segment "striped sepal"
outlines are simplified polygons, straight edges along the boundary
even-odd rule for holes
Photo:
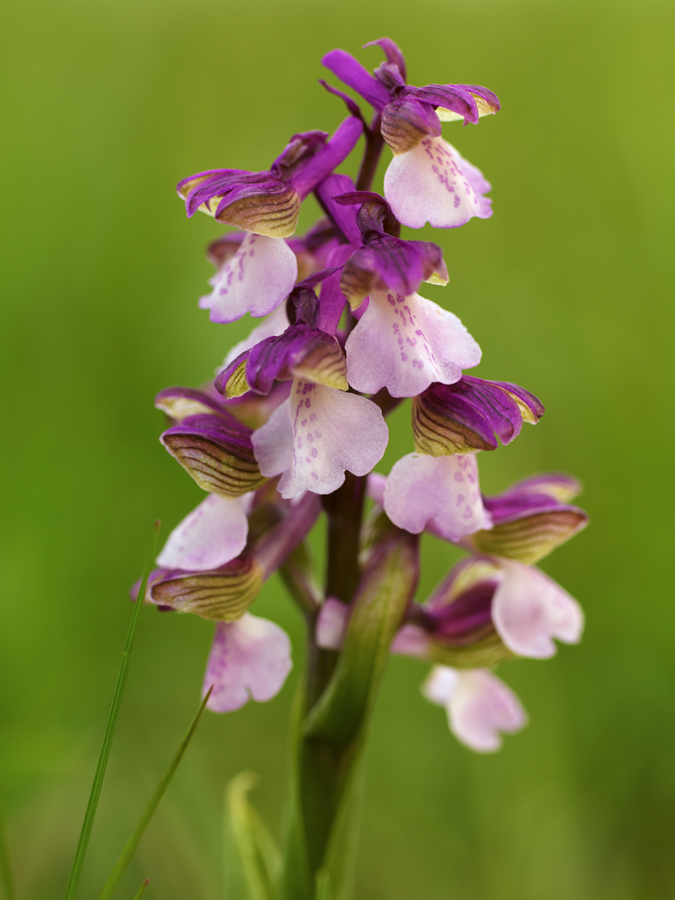
[[[281,182],[273,186],[266,185],[264,193],[252,193],[224,206],[218,204],[219,198],[214,198],[210,203],[210,207],[217,209],[215,216],[218,221],[235,226],[254,233],[277,238],[286,238],[294,234],[297,224],[301,201],[297,192],[288,185]]]
[[[291,372],[297,378],[310,381],[343,391],[348,390],[346,358],[338,342],[333,336],[324,335],[313,342],[306,345],[306,353],[299,361],[292,365]]]
[[[267,480],[261,474],[254,456],[250,437],[252,433],[250,429],[230,415],[193,415],[161,435],[161,442],[203,489],[227,498],[234,498],[259,488]]]
[[[438,643],[432,643],[429,654],[430,659],[435,663],[451,666],[455,668],[464,668],[491,667],[507,659],[513,659],[517,656],[506,647],[497,633],[493,629],[491,634],[478,642],[462,647],[442,645]]]
[[[218,621],[231,621],[241,618],[258,594],[263,582],[263,572],[261,566],[250,557],[239,557],[224,566],[212,571],[196,572],[169,571],[151,586],[150,597],[154,603],[180,611],[194,613],[206,619]]]
[[[529,564],[533,564],[548,554],[560,544],[568,540],[587,525],[588,517],[582,509],[571,507],[545,510],[511,519],[495,525],[492,530],[482,530],[471,535],[468,539],[478,552],[510,558]]]

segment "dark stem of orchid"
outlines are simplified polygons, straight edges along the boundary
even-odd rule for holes
[[[385,417],[397,407],[401,403],[404,398],[392,397],[386,387],[385,387],[369,398],[373,402],[380,408]]]
[[[371,189],[373,179],[375,175],[384,143],[380,130],[381,116],[377,112],[373,118],[370,128],[364,131],[364,135],[366,144],[355,187],[357,191],[367,191]]]
[[[342,746],[328,741],[304,737],[299,740],[299,789],[304,835],[311,880],[324,863],[326,851],[335,825],[335,817],[352,768],[355,763],[354,746]],[[328,519],[327,560],[325,595],[349,604],[355,594],[360,578],[359,554],[367,479],[346,472],[345,483],[336,491],[321,498]],[[304,715],[309,713],[323,694],[331,680],[339,657],[337,652],[320,648],[316,643],[315,635],[318,610],[307,609],[305,615],[307,626],[307,663],[304,700]],[[380,115],[376,114],[369,129],[364,129],[365,147],[356,184],[356,190],[369,190],[375,175],[384,143],[380,133]],[[398,400],[381,391],[374,399],[385,414],[397,405]],[[356,320],[348,308],[346,328],[348,334],[355,325]]]

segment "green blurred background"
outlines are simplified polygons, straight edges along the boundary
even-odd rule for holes
[[[673,32],[675,9],[666,3],[545,0],[394,0],[233,4],[214,0],[16,0],[3,8],[2,382],[4,387],[0,764],[6,788],[9,838],[21,900],[49,900],[63,896],[130,615],[128,587],[139,574],[155,517],[163,519],[165,535],[203,495],[156,441],[164,420],[151,404],[157,389],[202,383],[249,324],[215,327],[195,305],[211,272],[202,250],[223,229],[203,215],[188,222],[173,189],[178,178],[214,166],[265,169],[296,130],[335,128],[344,109],[318,86],[321,54],[339,45],[373,66],[381,56],[360,44],[386,34],[406,52],[411,81],[486,84],[502,98],[503,112],[475,127],[445,126],[445,135],[492,180],[495,218],[436,235],[446,254],[452,283],[426,293],[458,314],[484,348],[480,376],[520,382],[545,400],[548,415],[510,447],[481,457],[482,486],[492,492],[531,472],[560,469],[580,476],[593,526],[543,564],[583,604],[589,620],[584,642],[547,662],[519,661],[499,670],[529,710],[532,724],[494,756],[475,756],[449,736],[443,712],[419,697],[424,665],[394,658],[384,685],[368,753],[357,900],[636,900],[675,897],[675,616],[671,583],[672,391]],[[207,716],[120,892],[130,897],[146,874],[152,879],[147,898],[211,900],[222,897],[222,790],[236,772],[249,767],[262,776],[255,800],[272,826],[278,829],[286,788],[288,716],[299,665],[278,699],[226,716]],[[195,710],[212,626],[196,618],[143,611],[131,674],[80,894],[94,897]],[[274,579],[253,609],[288,628],[301,663],[301,622]],[[439,579],[449,563],[446,548],[425,544],[425,587]],[[412,448],[405,414],[395,414],[389,461]]]

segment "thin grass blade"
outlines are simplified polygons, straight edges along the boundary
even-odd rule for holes
[[[135,896],[133,900],[138,900],[142,897],[146,890],[149,883],[149,879],[146,879],[142,884],[139,890]]]
[[[134,831],[122,851],[99,896],[99,900],[109,900],[118,885],[136,850],[146,829],[161,801],[194,735],[211,693],[211,687],[203,700],[178,750],[169,765]]]
[[[66,900],[75,900],[77,893],[105,773],[114,735],[129,668],[131,652],[140,611],[142,607],[148,579],[156,553],[160,526],[160,522],[156,521],[151,548],[145,565],[140,589],[134,607],[117,680],[93,782],[66,894]]]

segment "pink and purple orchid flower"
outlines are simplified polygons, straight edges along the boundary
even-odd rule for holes
[[[278,570],[307,619],[313,657],[334,674],[308,714],[306,730],[339,691],[344,669],[370,640],[369,627],[389,636],[383,648],[434,664],[422,689],[425,697],[446,709],[452,733],[473,750],[491,752],[528,721],[519,700],[490,670],[513,657],[548,658],[556,652],[556,640],[573,645],[581,638],[583,615],[577,602],[534,564],[586,525],[586,513],[570,503],[580,487],[569,475],[542,475],[523,480],[497,496],[483,496],[479,487],[478,454],[516,439],[524,422],[537,423],[545,409],[534,395],[517,385],[466,375],[481,359],[480,347],[456,315],[420,295],[423,283],[448,284],[442,249],[433,242],[402,239],[400,226],[453,228],[493,214],[484,175],[441,137],[442,121],[472,123],[500,109],[496,95],[482,86],[455,84],[408,85],[404,56],[392,40],[375,40],[387,59],[371,73],[343,49],[328,52],[322,64],[374,109],[370,127],[353,98],[321,82],[346,103],[349,114],[331,137],[319,130],[296,134],[267,172],[217,168],[190,176],[177,185],[189,217],[199,209],[237,230],[213,240],[207,254],[216,268],[211,292],[199,301],[214,323],[230,323],[248,314],[263,320],[227,354],[214,382],[201,389],[167,388],[155,402],[172,420],[160,441],[208,496],[169,534],[143,600],[165,610],[192,612],[216,624],[204,682],[212,711],[224,712],[277,695],[292,667],[290,639],[278,625],[249,612],[264,582]],[[419,563],[418,538],[425,531],[467,551],[427,600],[415,600]],[[384,417],[405,398],[411,398],[414,451],[395,461],[387,477],[372,472],[386,451],[389,433]],[[316,588],[304,542],[323,510],[329,519],[329,561],[325,592]],[[387,623],[368,606],[380,580],[407,585]],[[304,236],[294,237],[301,204],[312,193],[324,215]],[[365,151],[357,181],[335,171],[364,136]],[[394,153],[384,176],[384,198],[371,190],[372,180],[384,143]],[[366,482],[376,508],[375,525],[362,523]],[[348,695],[347,706],[359,692],[351,681]],[[390,558],[401,568],[389,572]]]
[[[420,228],[428,221],[433,227],[450,228],[463,225],[472,217],[487,218],[492,214],[491,201],[483,196],[491,188],[479,170],[464,159],[456,149],[441,137],[441,121],[461,120],[476,124],[480,116],[496,113],[501,107],[496,95],[487,89],[476,85],[432,84],[421,88],[406,84],[406,70],[403,54],[390,39],[381,39],[364,46],[380,45],[387,59],[371,75],[354,57],[342,50],[334,50],[323,57],[323,64],[341,80],[364,98],[378,114],[381,135],[395,155],[385,174],[385,196],[398,220],[409,227]]]

